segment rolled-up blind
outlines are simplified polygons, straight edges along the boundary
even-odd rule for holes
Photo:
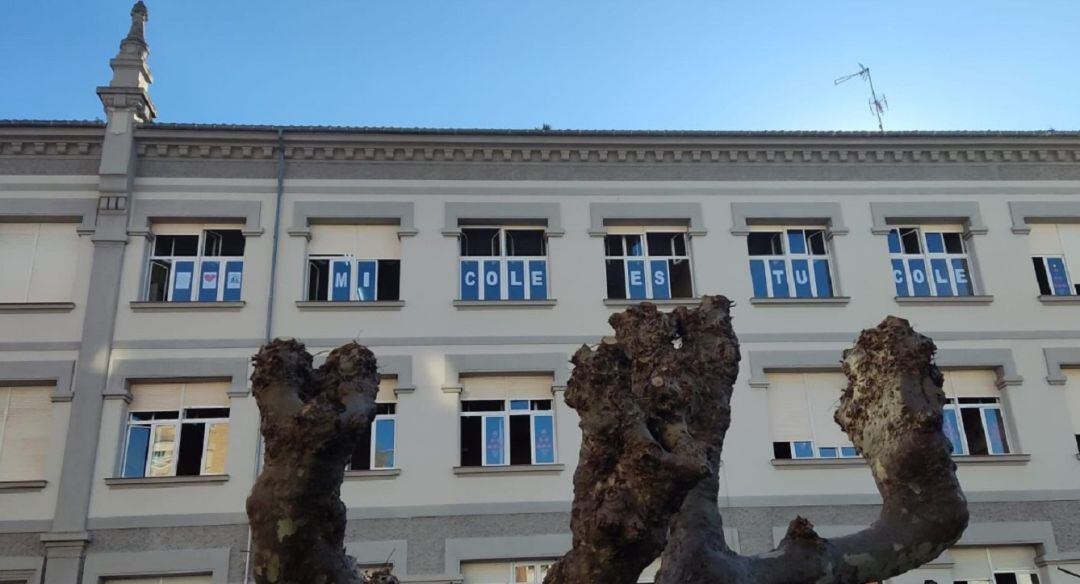
[[[1075,368],[1065,370],[1067,381],[1065,389],[1067,404],[1073,428],[1075,434],[1080,434],[1080,369]]]
[[[464,399],[552,399],[551,389],[553,381],[552,376],[522,375],[497,376],[478,375],[461,378]]]
[[[44,480],[45,476],[45,460],[51,437],[51,425],[52,406],[49,387],[0,387],[0,481]]]
[[[802,373],[767,373],[769,385],[767,391],[774,441],[783,442],[812,440],[812,435],[806,390]]]
[[[945,380],[944,389],[948,398],[961,397],[976,398],[983,397],[1000,398],[1000,393],[996,386],[997,378],[996,372],[991,369],[973,369],[971,370],[949,370],[943,372]]]
[[[26,223],[0,223],[0,302],[19,303],[28,301],[27,293],[33,265],[34,252],[37,238],[38,224]]]
[[[834,420],[834,415],[839,403],[842,392],[847,382],[846,377],[841,373],[809,373],[803,374],[804,381],[810,406],[810,414],[814,427],[815,447],[837,447],[851,445],[850,440]]]
[[[390,376],[380,378],[379,389],[376,399],[377,402],[384,403],[397,402],[396,395],[394,390],[397,385],[397,377]]]
[[[1074,286],[1080,283],[1080,224],[1059,224],[1057,227],[1070,278]]]
[[[1058,231],[1058,226],[1054,224],[1030,224],[1031,231],[1028,235],[1028,243],[1032,255],[1062,255],[1062,246]]]
[[[677,224],[666,224],[660,225],[647,224],[643,225],[611,225],[605,226],[605,230],[609,235],[630,234],[641,234],[646,231],[665,232],[687,232],[688,228],[686,224],[679,225]]]
[[[312,236],[308,246],[308,255],[352,255],[359,259],[400,259],[400,241],[398,235],[399,225],[312,225]]]
[[[989,548],[990,556],[990,560],[993,570],[998,571],[1033,571],[1036,569],[1035,560],[1035,548],[1028,546],[994,546]]]
[[[164,383],[131,383],[132,401],[128,411],[172,411],[184,408],[216,408],[229,407],[228,389],[231,383],[223,381],[212,381],[208,382]]]
[[[953,581],[994,581],[986,548],[978,547],[959,547],[949,549],[949,554],[953,560]]]

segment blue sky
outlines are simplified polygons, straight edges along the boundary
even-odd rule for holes
[[[1080,0],[908,0],[902,1],[809,0],[733,1],[717,0],[316,0],[148,0],[151,65],[156,81],[150,90],[162,122],[524,128],[547,124],[560,129],[683,129],[728,130],[819,129],[871,130],[877,125],[867,106],[868,88],[858,79],[836,87],[832,79],[857,70],[857,61],[871,66],[876,87],[889,98],[886,130],[1080,129]],[[129,0],[7,0],[0,23],[0,79],[5,80],[0,119],[92,119],[104,116],[93,89],[109,80],[108,64],[128,26]]]

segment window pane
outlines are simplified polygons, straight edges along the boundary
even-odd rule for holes
[[[223,422],[211,424],[206,444],[203,468],[203,474],[225,474],[225,467],[229,424]]]
[[[943,430],[946,436],[949,440],[952,446],[952,455],[960,455],[964,454],[963,449],[963,443],[960,434],[955,409],[947,407],[943,413],[944,418],[943,422]]]
[[[378,260],[377,300],[400,300],[400,260]]]
[[[511,400],[510,405],[510,410],[530,410],[530,404],[529,400]]]
[[[464,400],[462,403],[462,412],[480,412],[503,411],[505,408],[505,404],[503,400]]]
[[[990,444],[989,449],[991,454],[1007,454],[1009,449],[1002,416],[1000,409],[984,409],[983,413]]]
[[[204,419],[225,418],[229,418],[230,408],[187,408],[184,415],[186,419]]]
[[[679,235],[673,233],[651,232],[646,234],[647,249],[650,256],[670,256],[674,255],[673,237]]]
[[[533,462],[532,458],[531,435],[530,420],[531,416],[527,415],[510,415],[510,465],[529,465]],[[490,452],[488,460],[489,464],[493,464]]]
[[[123,464],[122,477],[143,477],[144,475],[150,436],[150,427],[146,426],[129,426],[128,430],[127,445]]]
[[[176,476],[192,476],[200,474],[202,466],[202,458],[205,430],[205,423],[185,423],[181,425],[180,442],[176,466]]]
[[[486,460],[485,465],[501,465],[506,463],[505,448],[505,430],[504,426],[505,419],[501,417],[484,417],[484,443]]]
[[[819,456],[822,458],[837,458],[838,454],[838,450],[834,447],[823,447],[819,449]]]
[[[670,260],[670,270],[671,294],[672,298],[689,298],[693,296],[693,289],[691,275],[691,265],[689,259],[678,259],[676,260]]]
[[[396,404],[392,403],[376,403],[376,415],[392,415],[396,413]]]
[[[798,441],[793,443],[794,458],[813,458],[813,444],[809,441]]]
[[[461,242],[461,256],[496,256],[500,255],[499,235],[500,229],[482,228],[470,228],[466,229],[462,229]]]
[[[623,240],[621,235],[607,235],[604,237],[605,255],[608,256],[620,256],[624,255],[622,246]]]
[[[945,250],[944,245],[944,241],[941,233],[935,232],[929,232],[925,234],[926,245],[928,253],[944,253]]]
[[[150,464],[148,475],[152,477],[163,476],[172,476],[174,472],[174,448],[176,440],[176,427],[171,425],[160,425],[154,427]]]
[[[781,255],[783,252],[781,232],[751,232],[747,237],[747,242],[749,255]]]
[[[548,415],[538,415],[533,418],[535,451],[534,458],[534,462],[538,464],[547,464],[555,462],[553,417]]]
[[[515,567],[515,584],[535,584],[535,567],[532,565],[519,565]]]
[[[1018,584],[1017,575],[1014,573],[994,573],[994,580],[995,584]]]
[[[167,300],[167,293],[171,267],[171,261],[165,260],[152,260],[150,263],[150,273],[148,287],[147,300],[151,301],[162,302]]]
[[[841,457],[858,457],[859,455],[857,449],[853,446],[849,447],[841,447]]]
[[[989,454],[988,446],[986,442],[982,420],[979,408],[961,408],[961,417],[964,428],[964,433],[967,443],[969,455],[984,455]]]
[[[198,246],[198,236],[194,235],[156,235],[154,238],[154,256],[197,256]]]
[[[514,256],[546,256],[544,230],[507,230],[506,235],[507,255]]]
[[[914,254],[921,253],[921,248],[918,228],[905,228],[899,230],[903,252],[909,254]]]
[[[792,458],[792,451],[790,442],[774,442],[773,445],[774,455],[774,459],[784,460]]]
[[[964,248],[961,233],[944,233],[943,235],[945,247],[945,252],[950,253],[959,254],[964,253]]]
[[[1032,260],[1040,293],[1042,295],[1051,295],[1053,292],[1050,286],[1045,267],[1044,260],[1042,257],[1033,257]]]
[[[531,410],[538,411],[550,411],[552,408],[552,400],[547,399],[545,400],[531,400],[530,404],[531,406]]]
[[[349,464],[352,470],[371,470],[371,451],[372,429],[370,424],[365,427],[356,445]]]
[[[461,433],[460,437],[461,457],[461,466],[481,466],[482,462],[481,448],[483,440],[481,427],[483,418],[476,416],[461,417]]]
[[[787,239],[789,246],[789,252],[793,254],[803,254],[807,253],[807,246],[804,230],[787,230]]]
[[[623,235],[624,241],[625,255],[630,256],[642,256],[644,253],[641,235]]]
[[[245,245],[245,238],[240,230],[206,230],[204,237],[204,256],[213,256],[242,257],[244,253]]]
[[[330,259],[309,259],[308,266],[308,275],[307,300],[312,301],[327,301],[329,297],[328,293],[330,262]]]
[[[806,235],[810,250],[810,253],[814,255],[826,255],[825,234],[824,230],[807,230]]]
[[[605,262],[607,285],[607,298],[612,299],[625,299],[626,295],[624,265],[624,260],[606,260]]]
[[[380,419],[375,421],[375,457],[374,464],[375,468],[394,468],[395,464],[395,433],[396,421],[393,419]]]

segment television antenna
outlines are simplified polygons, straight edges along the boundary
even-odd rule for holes
[[[879,131],[884,132],[882,116],[888,108],[887,97],[883,94],[879,97],[874,87],[869,67],[859,63],[860,70],[855,73],[838,78],[834,80],[834,85],[838,85],[857,77],[861,78],[869,84],[871,95],[869,102],[869,106],[872,112],[876,117],[878,124]]]

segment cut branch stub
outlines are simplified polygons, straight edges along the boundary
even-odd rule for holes
[[[258,584],[357,584],[361,579],[353,561],[344,553],[345,507],[339,496],[346,465],[360,436],[374,415],[379,379],[374,355],[366,348],[354,342],[333,350],[322,367],[312,370],[312,357],[298,341],[278,339],[262,347],[254,357],[253,392],[260,409],[265,451],[263,468],[246,502],[253,542],[252,556],[255,580]]]
[[[582,439],[579,462],[574,477],[575,496],[571,521],[573,549],[550,569],[546,583],[632,583],[665,547],[668,527],[690,489],[711,473],[718,462],[724,435],[730,423],[730,395],[738,372],[739,348],[729,317],[730,302],[722,296],[708,296],[694,310],[680,307],[669,313],[662,312],[648,302],[611,317],[609,321],[616,333],[614,342],[605,342],[595,349],[583,346],[573,357],[574,368],[566,394],[566,403],[579,413]]]

